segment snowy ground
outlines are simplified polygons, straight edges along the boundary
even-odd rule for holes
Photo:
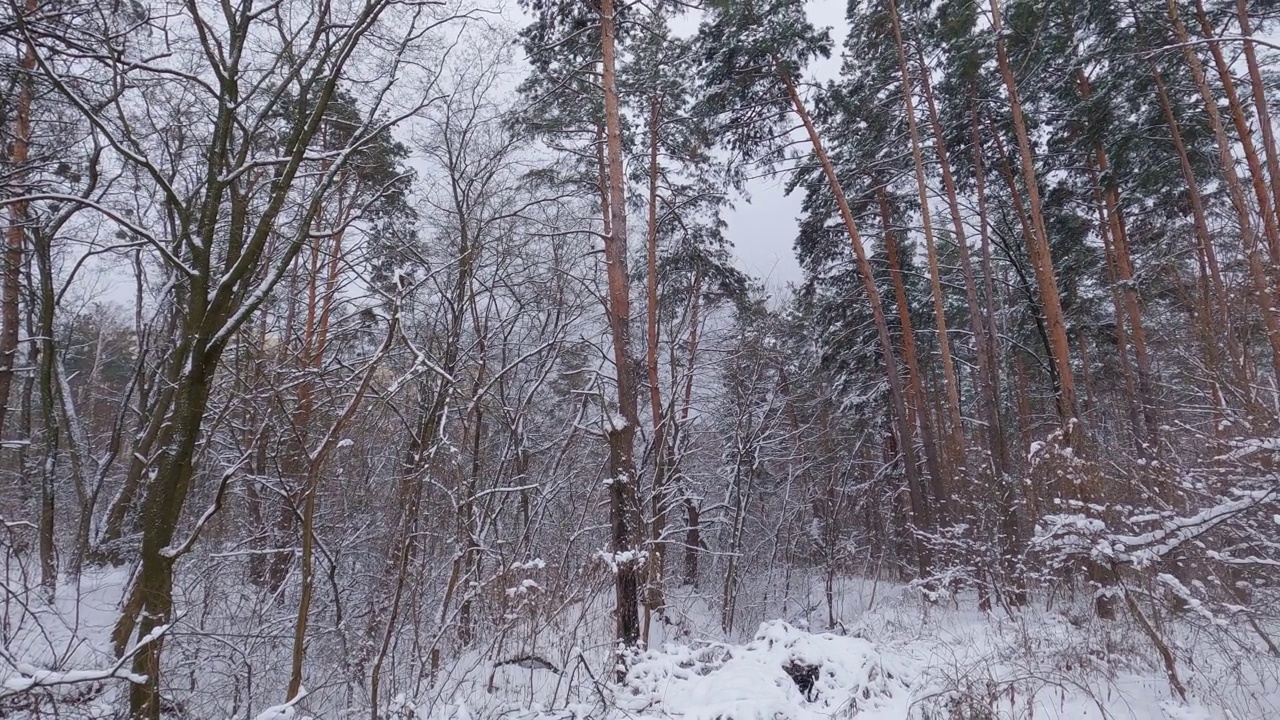
[[[1199,628],[1190,623],[1168,623],[1160,628],[1178,654],[1178,670],[1190,693],[1185,702],[1175,696],[1146,637],[1126,622],[1094,622],[1084,605],[1056,602],[1013,614],[976,612],[972,596],[929,605],[907,589],[869,581],[847,580],[835,590],[830,630],[824,596],[816,590],[782,619],[764,620],[756,633],[726,638],[719,628],[719,616],[701,595],[672,593],[670,622],[655,627],[655,647],[634,658],[622,683],[612,682],[609,659],[607,598],[568,610],[447,664],[436,684],[413,699],[400,694],[384,709],[394,717],[426,720],[551,719],[819,720],[825,718],[949,720],[991,719],[1258,720],[1280,717],[1280,663],[1266,655],[1245,628]],[[86,687],[97,693],[88,716],[116,717],[127,677],[114,667],[107,640],[125,577],[121,572],[87,576],[77,592],[70,586],[50,604],[31,597],[23,619],[9,607],[6,662],[0,662],[0,698],[29,688],[33,682],[78,681],[47,690],[46,711],[61,698],[72,698],[83,713]],[[253,709],[244,719],[369,717],[366,709],[322,707],[314,696],[284,707]]]
[[[51,599],[34,589],[30,575],[11,569],[6,580],[4,603],[0,603],[0,716],[4,716],[7,700],[15,700],[19,694],[30,694],[33,689],[42,696],[41,708],[52,716],[58,703],[73,703],[87,715],[109,717],[114,695],[107,686],[122,686],[129,678],[129,663],[115,658],[108,639],[112,625],[119,614],[120,593],[128,578],[124,571],[88,572],[78,584],[63,583]]]
[[[1085,604],[1039,607],[1015,613],[978,613],[972,596],[930,605],[905,589],[852,579],[837,590],[834,633],[806,629],[826,622],[826,606],[816,601],[788,621],[764,621],[754,636],[729,643],[716,639],[714,614],[698,612],[698,600],[672,598],[675,606],[691,608],[673,629],[680,639],[642,653],[621,685],[599,682],[576,669],[573,652],[554,660],[564,673],[507,665],[491,670],[483,682],[455,684],[452,702],[419,715],[440,720],[507,717],[726,720],[817,720],[821,718],[857,718],[869,720],[1077,720],[1111,718],[1119,720],[1264,720],[1280,717],[1280,663],[1266,655],[1243,628],[1209,633],[1190,625],[1161,628],[1178,652],[1179,673],[1190,694],[1185,702],[1175,695],[1147,638],[1125,621],[1104,623],[1093,620]],[[791,675],[804,675],[813,672],[813,686],[805,693]],[[713,618],[699,627],[697,618]]]

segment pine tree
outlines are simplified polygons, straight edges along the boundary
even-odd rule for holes
[[[606,433],[609,449],[608,474],[611,497],[610,506],[611,543],[615,573],[615,617],[618,643],[625,648],[634,647],[640,638],[639,598],[642,557],[640,547],[640,520],[635,452],[635,439],[639,422],[638,395],[631,342],[630,288],[627,267],[627,195],[622,114],[619,93],[619,35],[625,25],[614,0],[601,0],[597,7],[563,0],[529,0],[526,6],[537,19],[524,33],[527,54],[532,58],[536,74],[543,81],[556,70],[564,72],[571,83],[582,77],[583,67],[565,59],[585,60],[594,68],[598,62],[603,111],[596,123],[596,146],[607,285],[606,313],[611,333],[618,416],[608,419]]]
[[[898,435],[904,451],[904,466],[913,521],[922,528],[932,526],[932,514],[910,449],[913,432],[908,421],[907,405],[889,328],[869,258],[861,238],[853,211],[816,125],[799,91],[804,64],[818,55],[829,53],[829,40],[808,23],[802,3],[791,0],[771,0],[766,2],[714,3],[699,33],[706,49],[706,70],[710,89],[705,102],[708,109],[721,117],[729,136],[728,146],[741,157],[774,165],[784,157],[784,145],[776,141],[792,112],[800,119],[832,193],[857,259],[857,265],[872,313]],[[930,562],[928,550],[916,536],[916,559],[922,575],[927,575]]]

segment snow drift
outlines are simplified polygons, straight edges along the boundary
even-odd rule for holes
[[[752,641],[739,647],[713,643],[691,646],[673,646],[645,653],[630,668],[617,701],[620,709],[654,717],[679,717],[688,720],[817,720],[834,717],[903,718],[908,714],[915,671],[907,660],[882,652],[877,645],[866,640],[829,634],[810,634],[779,620],[762,624]]]

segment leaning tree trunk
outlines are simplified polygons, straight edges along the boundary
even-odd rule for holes
[[[1019,153],[1024,184],[1029,206],[1030,222],[1029,251],[1040,295],[1041,307],[1048,330],[1052,361],[1057,371],[1058,387],[1058,413],[1064,440],[1073,445],[1078,433],[1072,427],[1076,412],[1076,392],[1070,360],[1069,343],[1050,250],[1033,154],[1014,75],[1003,41],[1001,11],[997,0],[991,0],[992,24],[996,39],[997,63],[1007,91]]]
[[[890,400],[900,441],[913,523],[920,529],[932,529],[931,518],[916,464],[913,439],[915,435],[909,424],[905,398],[884,310],[871,267],[847,198],[813,121],[802,101],[788,71],[775,58],[775,64],[797,115],[803,123],[811,145],[834,197],[857,259],[857,263],[875,325],[890,392]],[[928,576],[930,564],[930,552],[919,533],[912,533],[920,576]]]
[[[974,326],[984,326],[987,339],[987,382],[991,406],[988,435],[991,446],[991,465],[1000,517],[1001,555],[1006,578],[1012,589],[1009,594],[1010,604],[1024,607],[1028,602],[1025,578],[1019,567],[1024,538],[1028,533],[1023,529],[1031,527],[1036,505],[1033,484],[1014,483],[1008,475],[1009,459],[1000,404],[1000,385],[999,328],[996,321],[998,299],[995,289],[986,193],[986,170],[977,111],[971,108],[970,123],[978,214],[980,247],[983,275],[983,291],[986,297],[985,315],[974,315]]]
[[[1280,379],[1280,320],[1276,313],[1276,297],[1269,281],[1269,274],[1259,254],[1252,214],[1247,204],[1233,154],[1235,147],[1227,135],[1215,96],[1207,81],[1200,58],[1194,47],[1189,44],[1189,35],[1179,16],[1175,0],[1168,0],[1168,16],[1174,28],[1176,40],[1183,45],[1183,53],[1203,102],[1208,119],[1216,141],[1219,161],[1230,199],[1238,219],[1244,253],[1255,296],[1271,348],[1273,370],[1276,378]]]
[[[977,286],[970,257],[968,241],[960,206],[956,184],[922,50],[917,47],[921,84],[937,154],[965,287],[965,296],[975,343],[979,391],[976,395],[980,415],[986,429],[985,455],[994,479],[998,480],[1003,476],[1005,464],[998,411],[999,399],[996,390],[991,344],[984,312],[979,299]]]
[[[904,272],[891,222],[890,208],[884,188],[881,184],[875,189],[883,227],[883,237],[902,335],[902,350],[907,372],[907,384],[906,391],[910,399],[909,408],[914,408],[922,439],[930,480],[931,500],[937,504],[936,522],[940,522],[939,517],[946,514],[944,510],[948,499],[943,478],[945,472],[927,401],[915,338],[915,332],[911,318],[909,300],[905,289]]]
[[[1207,215],[1200,189],[1182,134],[1179,122],[1172,105],[1162,75],[1154,63],[1150,67],[1160,104],[1178,160],[1192,214],[1196,240],[1195,251],[1205,270],[1205,298],[1201,315],[1209,368],[1214,371],[1219,367],[1217,342],[1224,337],[1232,368],[1232,374],[1241,390],[1251,387],[1245,368],[1244,352],[1233,328],[1233,315],[1229,296],[1208,225]]]
[[[1135,452],[1145,458],[1146,447],[1142,439],[1144,435],[1140,409],[1141,403],[1130,358],[1129,335],[1126,325],[1125,303],[1122,298],[1123,292],[1117,267],[1118,263],[1116,245],[1112,238],[1115,231],[1114,216],[1109,215],[1106,202],[1098,188],[1102,183],[1095,165],[1089,162],[1088,167],[1094,187],[1093,194],[1099,218],[1099,232],[1102,242],[1107,281],[1110,286],[1114,321],[1116,326],[1115,339],[1126,403],[1126,413],[1135,441]]]
[[[1120,203],[1119,191],[1112,176],[1109,156],[1101,139],[1095,134],[1093,142],[1093,161],[1099,181],[1103,214],[1103,226],[1111,241],[1117,291],[1123,312],[1129,323],[1129,335],[1133,345],[1137,374],[1137,401],[1141,410],[1146,439],[1152,452],[1159,452],[1159,421],[1156,415],[1153,375],[1137,289],[1135,283],[1126,225]],[[1082,100],[1088,103],[1092,97],[1092,87],[1083,69],[1076,68],[1076,79]]]
[[[992,21],[998,64],[1008,96],[1030,210],[1033,232],[1029,248],[1049,336],[1053,362],[1058,370],[1058,411],[1063,444],[1079,453],[1087,448],[1086,433],[1076,417],[1076,396],[1069,343],[1050,250],[1033,154],[1015,78],[1004,44],[1001,11],[997,0],[991,0]],[[1104,590],[1096,595],[1095,610],[1098,616],[1107,619],[1115,618],[1115,600],[1105,589],[1114,583],[1113,574],[1107,566],[1091,560],[1087,568],[1090,580]],[[1087,478],[1074,484],[1076,499],[1088,506],[1099,493]]]
[[[1252,24],[1248,12],[1248,0],[1236,0],[1237,15],[1241,34],[1247,40],[1244,44],[1244,52],[1252,89],[1253,100],[1263,145],[1270,184],[1275,217],[1265,221],[1280,224],[1280,149],[1276,145],[1266,97],[1266,86],[1263,80],[1253,38]],[[1280,263],[1280,257],[1272,257],[1273,263]]]

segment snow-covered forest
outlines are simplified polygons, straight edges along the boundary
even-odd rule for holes
[[[1271,103],[1280,98],[1280,5],[1273,0],[847,0],[332,0],[6,0],[0,25],[0,718],[494,720],[1010,720],[1095,718],[1261,720],[1280,716],[1280,154]],[[728,219],[779,186],[801,202],[792,234],[763,238]],[[746,242],[796,253],[800,277],[786,285],[752,274],[734,245]]]

